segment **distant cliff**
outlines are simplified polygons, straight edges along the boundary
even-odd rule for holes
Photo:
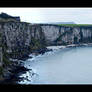
[[[92,41],[92,26],[77,26],[77,25],[73,27],[71,26],[66,27],[66,26],[51,25],[40,25],[42,29],[45,36],[45,39],[48,45],[63,45],[74,44],[87,43],[91,43]]]
[[[77,24],[73,22],[48,22],[46,23],[40,23],[43,24]]]

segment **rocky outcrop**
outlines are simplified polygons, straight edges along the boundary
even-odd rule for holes
[[[14,17],[2,12],[0,15],[0,21],[4,22],[8,21],[7,22],[11,21],[15,21],[20,22],[20,17],[18,16]]]
[[[44,46],[44,37],[45,39],[43,32],[42,33],[42,28],[38,25],[31,25],[27,23],[19,22],[5,22],[7,23],[0,24],[2,27],[3,35],[2,33],[3,37],[3,44],[6,45],[7,49],[6,51],[8,52],[12,59],[13,58],[18,58],[16,59],[22,58],[27,56],[27,54],[28,54],[32,51],[36,49],[44,48],[45,44]]]

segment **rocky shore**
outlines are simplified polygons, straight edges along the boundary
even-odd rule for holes
[[[23,77],[20,78],[19,76],[22,74],[27,73],[25,72],[30,71],[30,69],[25,68],[23,64],[24,61],[25,63],[26,59],[31,58],[33,57],[29,57],[29,54],[26,54],[26,56],[21,58],[19,59],[21,60],[15,59],[10,59],[11,63],[12,62],[5,70],[3,74],[3,78],[4,79],[0,80],[0,84],[18,84],[19,81],[23,80]],[[44,48],[44,49],[35,50],[35,51],[31,53],[35,55],[44,54],[46,52],[51,51],[51,49]],[[33,70],[31,70],[31,71],[32,71]]]
[[[19,75],[26,72],[27,71],[28,71],[30,70],[26,68],[21,64],[22,63],[18,64],[18,61],[15,62],[9,66],[7,68],[4,72],[3,78],[4,76],[3,80],[0,81],[0,84],[17,84],[17,81],[19,81],[23,78],[19,78]]]
[[[54,52],[52,51],[56,51],[60,49],[62,49],[60,50],[67,48],[67,49],[71,50],[69,49],[80,47],[92,47],[92,43],[87,43],[89,44],[73,44],[65,46],[49,46],[47,47],[48,51],[47,52],[49,51]],[[25,77],[27,76],[25,75],[24,79],[20,80],[22,81],[25,81],[26,79],[29,83],[30,82],[29,78]],[[29,56],[33,56],[32,55],[36,58],[36,56],[40,54],[39,52],[39,54],[35,53],[33,53]],[[26,74],[25,72],[24,74]],[[62,52],[63,51],[61,51],[61,52]],[[45,53],[46,53],[46,52],[45,51]],[[43,54],[42,53],[42,55],[43,55]],[[31,79],[32,79],[32,78],[31,77]]]

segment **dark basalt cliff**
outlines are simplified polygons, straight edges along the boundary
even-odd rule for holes
[[[22,22],[16,22],[12,21],[14,22],[0,22],[0,75],[5,75],[4,74],[2,71],[4,71],[3,69],[10,65],[12,62],[11,63],[10,58],[15,59],[21,59],[25,57],[27,57],[28,54],[32,52],[37,52],[38,50],[38,53],[44,50],[46,50],[46,46],[57,45],[64,45],[73,44],[88,43],[92,43],[92,26],[81,26],[69,27],[56,25],[46,24],[33,24],[33,25],[28,23]],[[1,76],[1,80],[3,77]]]

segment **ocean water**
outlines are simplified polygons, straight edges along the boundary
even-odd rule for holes
[[[92,84],[92,47],[74,47],[72,48],[66,48],[54,50],[51,52],[47,52],[43,55],[39,55],[35,57],[34,57],[31,59],[29,59],[24,63],[25,67],[26,67],[33,70],[34,74],[32,77],[31,74],[32,73],[28,72],[26,74],[20,75],[25,77],[27,76],[29,80],[25,80],[20,82],[20,84],[39,84],[37,85],[42,84]]]

